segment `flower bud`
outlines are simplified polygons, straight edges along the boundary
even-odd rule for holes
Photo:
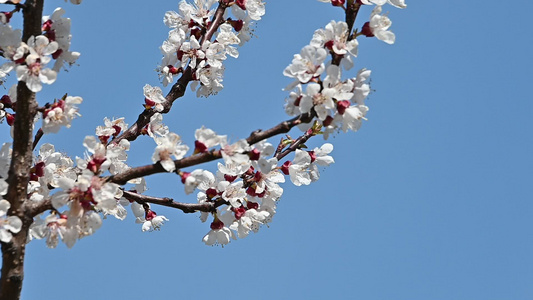
[[[12,126],[14,124],[15,118],[15,114],[6,113],[6,119],[9,126]]]
[[[148,222],[149,221],[156,217],[157,215],[154,211],[150,210],[147,210],[145,214],[145,218]]]
[[[229,182],[232,182],[237,179],[238,176],[235,176],[224,174],[224,179]]]
[[[366,22],[363,26],[361,32],[361,34],[365,35],[367,37],[374,37],[374,33],[373,33],[369,22]]]
[[[248,155],[250,158],[250,160],[255,161],[259,160],[260,156],[260,151],[258,149],[254,148],[253,150],[248,153]]]
[[[213,230],[219,230],[223,228],[224,227],[224,223],[217,218],[215,218],[215,220],[211,223],[210,228]]]
[[[292,162],[291,161],[287,161],[281,166],[281,170],[285,175],[289,175],[289,168],[292,164]]]
[[[236,219],[239,220],[246,212],[246,208],[242,206],[238,208],[235,208],[233,209],[234,213]]]
[[[181,178],[181,181],[184,185],[186,181],[186,180],[191,174],[190,172],[183,172],[180,174]]]
[[[350,101],[347,100],[337,101],[337,111],[338,111],[340,115],[342,115],[344,114],[346,109],[350,106]]]
[[[331,2],[333,6],[343,6],[345,2],[345,0],[332,0]]]
[[[257,210],[259,208],[259,204],[255,202],[248,201],[247,204],[247,208],[250,209],[255,209]]]
[[[207,152],[208,149],[206,145],[203,143],[197,140],[195,142],[195,147],[194,154],[201,153]]]

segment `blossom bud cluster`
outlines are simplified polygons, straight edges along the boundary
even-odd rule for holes
[[[6,76],[15,69],[17,80],[26,82],[27,88],[33,92],[39,92],[42,88],[42,83],[51,84],[55,82],[58,73],[63,66],[65,62],[70,65],[74,64],[81,53],[70,51],[71,34],[70,33],[70,19],[62,17],[65,11],[58,7],[51,16],[47,16],[43,18],[42,35],[32,36],[25,42],[21,40],[21,29],[14,30],[7,21],[9,20],[4,16],[5,22],[0,22],[0,55],[8,61],[0,66],[0,83],[4,81]],[[46,68],[47,65],[53,58],[55,61],[53,68]]]
[[[261,226],[270,223],[275,214],[277,203],[284,191],[279,184],[285,182],[285,175],[289,175],[292,182],[296,185],[307,185],[319,178],[317,165],[326,166],[333,163],[333,158],[327,155],[334,149],[330,143],[309,152],[297,150],[294,161],[287,161],[281,166],[276,158],[273,145],[265,141],[250,146],[244,139],[229,145],[226,135],[217,135],[213,130],[203,127],[195,131],[195,154],[209,152],[214,147],[219,146],[224,163],[218,163],[216,175],[207,170],[197,169],[191,172],[179,172],[187,194],[192,193],[195,189],[199,190],[197,198],[199,204],[212,203],[217,210],[213,212],[202,212],[200,217],[203,222],[207,221],[209,214],[214,215],[210,226],[211,230],[204,236],[203,240],[206,245],[220,244],[225,245],[233,239],[247,237],[251,231],[257,232]],[[290,170],[286,172],[282,167],[291,164]]]
[[[371,71],[366,69],[359,70],[356,77],[344,80],[342,78],[342,70],[349,70],[355,65],[353,60],[358,54],[358,35],[374,36],[390,44],[394,43],[395,35],[388,30],[391,23],[387,16],[381,15],[381,7],[386,1],[370,1],[364,0],[358,4],[378,4],[372,12],[371,20],[364,25],[360,34],[349,32],[348,23],[332,21],[322,29],[318,29],[314,34],[309,45],[304,46],[299,54],[295,55],[290,65],[286,67],[283,74],[295,80],[284,89],[292,91],[286,100],[285,111],[289,115],[309,114],[317,119],[323,127],[324,138],[327,139],[331,133],[341,130],[346,133],[348,130],[357,131],[365,118],[368,108],[365,104],[365,100],[371,90],[368,81]],[[391,5],[402,8],[406,5],[403,0],[390,0]],[[333,6],[344,6],[344,1],[319,0],[323,2],[332,3]],[[310,128],[314,122],[298,126],[304,131]],[[330,56],[331,60],[326,59]]]
[[[35,201],[50,200],[53,208],[52,213],[43,218],[39,216],[30,229],[30,239],[36,238],[41,239],[46,238],[48,247],[56,247],[60,239],[69,247],[72,247],[78,239],[91,235],[102,226],[102,215],[111,215],[123,221],[127,214],[125,207],[130,202],[122,198],[122,191],[117,184],[108,182],[101,176],[105,173],[118,174],[130,168],[126,163],[130,143],[126,139],[116,143],[107,143],[128,126],[122,119],[110,120],[106,118],[103,125],[96,128],[96,136],[86,136],[83,144],[87,151],[84,158],[75,158],[76,166],[71,158],[55,150],[54,146],[50,144],[45,144],[40,147],[39,154],[34,160],[29,186],[30,200]],[[143,190],[144,179],[132,180],[138,190]]]
[[[31,226],[30,237],[39,239],[46,238],[48,247],[56,247],[60,238],[69,247],[73,246],[78,239],[91,235],[102,225],[101,213],[105,215],[112,215],[119,219],[125,219],[126,212],[120,201],[121,195],[119,185],[105,181],[100,175],[107,171],[112,174],[123,171],[128,168],[124,162],[127,158],[126,152],[129,148],[129,141],[123,141],[116,145],[112,144],[106,145],[102,143],[102,137],[87,136],[84,141],[87,153],[85,158],[77,158],[75,167],[73,160],[61,153],[55,151],[54,146],[50,144],[45,144],[40,148],[39,155],[35,160],[35,171],[30,178],[30,200],[37,201],[50,200],[54,211],[43,220],[40,218]],[[100,133],[105,131],[106,125],[98,129]],[[69,207],[62,211],[65,207]]]
[[[192,4],[182,0],[179,5],[179,11],[170,11],[165,14],[164,22],[171,30],[160,48],[163,55],[161,65],[157,68],[164,87],[173,82],[174,76],[190,68],[194,82],[190,86],[195,91],[198,97],[202,96],[206,97],[217,93],[223,88],[224,62],[228,56],[237,58],[239,54],[236,45],[241,46],[251,38],[254,22],[260,20],[265,12],[264,3],[260,0],[235,1],[197,0]],[[233,18],[229,16],[229,10],[225,10],[222,19],[215,20],[217,8],[213,7],[215,3],[219,3],[219,8],[225,8],[230,4]],[[217,29],[213,36],[215,41],[211,41],[208,35],[213,28]]]
[[[281,185],[287,178],[296,186],[308,185],[320,178],[319,168],[334,164],[332,144],[326,143],[311,150],[305,150],[307,139],[322,133],[326,140],[332,132],[358,130],[368,111],[365,101],[370,92],[369,78],[371,70],[361,69],[354,78],[342,79],[342,71],[351,69],[358,54],[358,36],[375,37],[389,44],[395,43],[395,35],[387,29],[391,26],[390,18],[381,14],[383,4],[389,3],[400,8],[406,7],[404,0],[357,0],[356,5],[377,5],[360,31],[351,32],[347,23],[333,21],[315,32],[311,40],[282,72],[294,81],[284,89],[291,90],[284,109],[290,116],[305,115],[312,122],[297,125],[306,133],[298,139],[283,138],[276,148],[264,138],[253,143],[244,139],[231,143],[226,135],[219,135],[211,129],[203,127],[196,130],[194,145],[188,146],[162,122],[168,105],[160,87],[145,85],[143,89],[146,121],[141,129],[133,126],[129,129],[123,118],[104,119],[104,124],[96,128],[95,136],[87,136],[83,142],[86,151],[84,157],[73,159],[58,151],[50,144],[42,144],[28,172],[28,199],[50,210],[37,216],[30,228],[28,239],[46,239],[47,247],[56,247],[61,240],[70,248],[81,238],[91,235],[102,226],[102,218],[110,215],[122,221],[126,218],[128,205],[142,231],[159,230],[168,219],[152,210],[149,202],[161,204],[160,199],[141,195],[147,190],[146,182],[137,171],[147,169],[168,172],[178,174],[187,194],[196,193],[197,203],[185,212],[200,211],[200,221],[210,221],[210,229],[202,240],[207,245],[226,245],[233,239],[246,237],[272,221],[283,192]],[[221,90],[225,59],[229,56],[238,57],[237,45],[242,45],[251,38],[254,22],[260,20],[265,12],[263,0],[196,0],[192,3],[181,0],[178,12],[170,11],[165,14],[164,23],[171,28],[168,38],[160,48],[164,58],[158,69],[165,86],[172,82],[176,74],[190,72],[197,96],[209,96]],[[11,70],[16,70],[18,80],[23,81],[32,92],[39,92],[43,83],[52,84],[63,64],[74,64],[80,53],[70,51],[70,20],[62,17],[64,10],[58,8],[51,16],[43,18],[42,34],[21,42],[21,30],[12,30],[9,24],[10,13],[0,15],[0,54],[9,61],[0,66],[0,82]],[[82,102],[82,97],[65,96],[38,109],[42,120],[41,133],[57,133],[61,126],[69,127],[72,120],[80,115],[76,106]],[[0,241],[7,242],[21,230],[22,222],[17,216],[7,216],[11,203],[1,198],[8,192],[6,180],[12,155],[11,145],[5,142],[0,149]],[[126,163],[130,146],[128,139],[132,135],[146,135],[156,143],[151,159],[153,165],[141,167],[127,174],[131,167]],[[0,120],[5,118],[10,126],[16,118],[17,95],[15,85],[0,100]],[[203,169],[181,170],[182,166],[198,157],[221,158],[214,173]],[[132,173],[128,190],[116,183],[119,176]],[[320,0],[345,9],[346,0]],[[164,205],[177,204],[171,199],[164,199]],[[55,63],[52,69],[45,67],[53,58]],[[82,0],[70,0],[76,5]]]

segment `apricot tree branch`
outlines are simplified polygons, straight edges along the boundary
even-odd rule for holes
[[[181,76],[168,93],[165,98],[166,100],[163,104],[164,109],[163,109],[162,113],[168,113],[170,110],[175,100],[184,96],[188,83],[193,80],[193,74],[194,70],[190,67],[187,67]],[[145,109],[138,117],[137,121],[117,137],[111,141],[111,143],[118,144],[122,139],[126,139],[129,141],[134,141],[142,133],[142,129],[150,122],[150,118],[157,112],[152,109]],[[224,23],[223,16],[227,7],[223,0],[219,5],[216,11],[212,22],[202,38],[202,41],[210,40],[220,25]]]
[[[182,203],[174,201],[172,198],[165,197],[163,198],[154,197],[143,195],[130,191],[124,191],[123,196],[130,201],[134,201],[140,204],[149,203],[164,206],[175,208],[181,210],[185,213],[193,213],[198,211],[205,212],[216,212],[217,207],[228,203],[221,199],[214,201],[216,202],[192,203]]]
[[[289,120],[282,122],[275,126],[265,131],[259,130],[252,132],[246,140],[251,145],[279,134],[289,132],[293,127],[302,123],[309,123],[315,115],[306,113]],[[107,181],[123,185],[127,183],[127,181],[137,178],[159,173],[165,173],[167,172],[158,161],[158,163],[132,168],[122,173],[111,176],[107,178]],[[174,161],[176,169],[179,169],[192,166],[197,165],[219,159],[222,157],[220,150],[211,150],[211,151],[191,156]]]

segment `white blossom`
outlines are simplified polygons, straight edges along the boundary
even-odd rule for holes
[[[71,123],[74,118],[81,116],[82,115],[78,113],[79,109],[76,105],[81,103],[84,100],[80,97],[67,96],[64,100],[62,99],[55,102],[48,108],[43,112],[43,124],[42,129],[44,133],[57,133],[62,126],[68,128],[71,126]]]
[[[392,44],[395,42],[395,34],[388,30],[392,24],[391,20],[385,15],[381,15],[382,8],[378,4],[373,10],[370,19],[369,26],[371,30],[373,35],[380,40],[384,41],[385,43]]]
[[[22,225],[22,221],[16,216],[6,216],[7,212],[11,205],[7,200],[2,199],[0,202],[0,241],[6,243],[10,242],[12,238],[12,234],[18,233],[21,229]],[[5,194],[5,191],[0,191],[4,194]],[[0,181],[4,181],[1,178]]]
[[[51,59],[50,55],[57,51],[59,45],[54,41],[50,42],[48,38],[42,35],[36,37],[32,36],[28,39],[27,48],[30,53],[26,56],[24,65],[17,65],[16,70],[18,81],[25,81],[28,88],[33,92],[38,92],[43,88],[41,83],[52,84],[56,79],[57,75],[56,71],[49,69],[44,69],[44,67]]]
[[[167,135],[160,137],[155,137],[154,141],[155,140],[158,145],[155,149],[152,159],[153,163],[160,162],[164,169],[169,172],[173,172],[175,170],[175,166],[174,162],[171,158],[179,159],[183,158],[186,153],[189,149],[189,147],[181,144],[181,140],[180,136],[172,132]]]

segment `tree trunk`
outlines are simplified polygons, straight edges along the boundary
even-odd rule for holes
[[[13,151],[7,181],[9,186],[5,198],[11,205],[7,215],[18,216],[22,222],[22,227],[19,233],[15,234],[9,243],[2,243],[1,247],[2,253],[2,266],[0,282],[0,300],[16,300],[20,298],[24,274],[23,270],[25,253],[25,248],[29,227],[33,221],[27,201],[28,195],[27,189],[33,157],[33,126],[34,118],[37,112],[37,103],[35,94],[28,89],[25,82],[19,82],[17,88],[17,97],[15,121],[13,125]],[[44,0],[27,0],[24,5],[23,12],[23,41],[26,42],[30,36],[37,36],[41,34],[42,15]]]
[[[25,250],[27,234],[27,230],[32,220],[23,220],[24,225],[20,232],[14,237],[10,243],[2,243],[2,267],[0,285],[0,300],[16,300],[20,299],[21,292],[24,275],[23,271],[25,254]]]

